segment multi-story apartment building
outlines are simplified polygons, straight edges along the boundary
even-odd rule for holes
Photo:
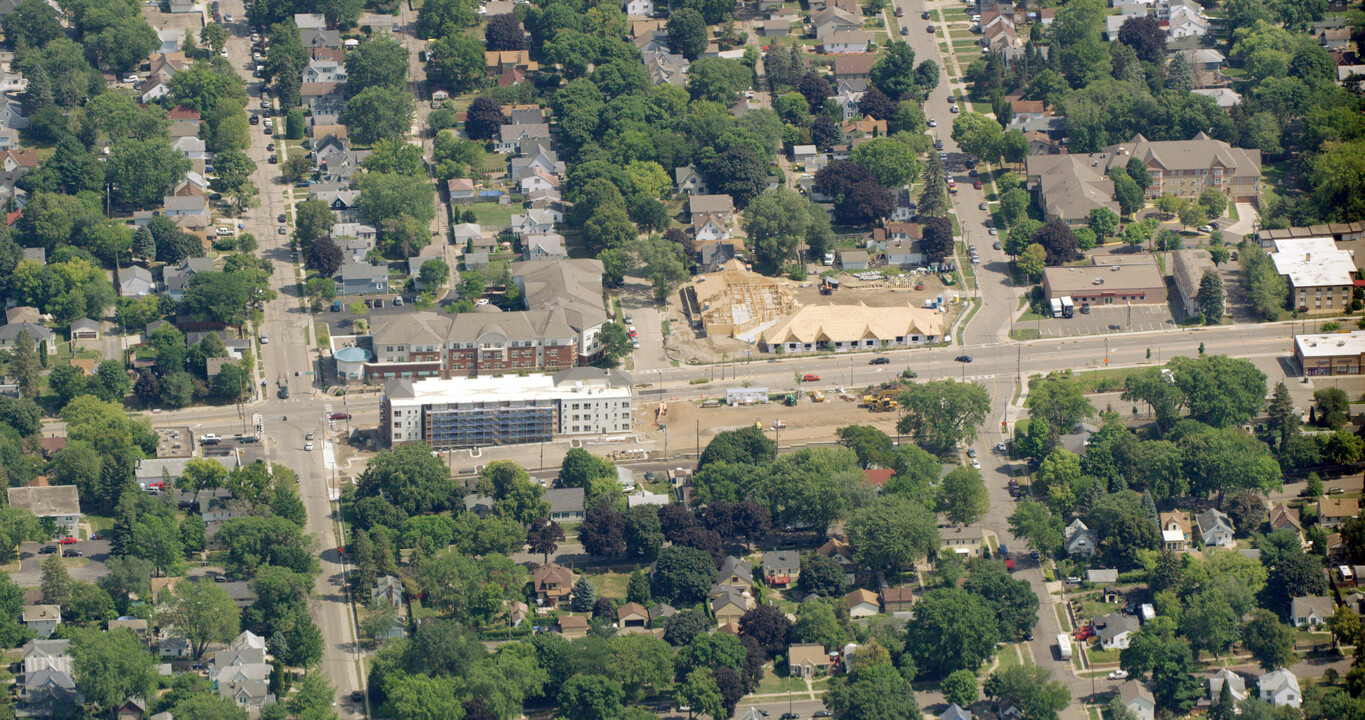
[[[559,435],[603,435],[629,432],[632,428],[632,399],[629,375],[624,372],[583,367],[548,375],[409,380],[390,380],[381,401],[381,432],[390,445],[422,440],[437,449],[545,442]]]
[[[600,260],[549,260],[513,263],[513,279],[529,309],[506,313],[491,305],[479,306],[474,312],[449,315],[426,311],[380,314],[373,317],[370,337],[375,359],[364,366],[364,378],[371,380],[467,377],[534,370],[556,371],[591,362],[602,351],[596,335],[608,319],[603,298]]]

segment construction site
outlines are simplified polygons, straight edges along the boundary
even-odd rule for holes
[[[714,361],[762,353],[794,353],[859,350],[924,345],[939,342],[958,310],[958,293],[935,273],[912,271],[886,277],[829,273],[803,282],[753,273],[739,260],[731,260],[715,272],[698,275],[676,295],[677,314],[687,319],[687,328],[676,328],[678,346],[692,362]]]

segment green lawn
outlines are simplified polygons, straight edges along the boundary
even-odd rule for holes
[[[481,226],[498,228],[510,226],[510,216],[521,212],[521,207],[512,204],[504,205],[494,203],[476,203],[462,207],[466,209],[472,208],[476,215]]]
[[[593,583],[596,589],[598,597],[616,598],[625,599],[627,588],[629,580],[629,574],[611,571],[589,570],[584,570]]]
[[[790,690],[794,692],[802,692],[806,690],[804,681],[777,675],[772,667],[765,667],[765,672],[756,693],[761,694],[773,694],[786,692]]]

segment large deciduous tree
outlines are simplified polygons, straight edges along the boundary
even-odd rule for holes
[[[922,505],[902,496],[891,495],[878,498],[865,507],[854,512],[847,522],[847,533],[856,558],[863,567],[887,569],[893,571],[910,566],[938,548],[939,536],[935,516]]]
[[[197,582],[189,581],[178,583],[175,587],[172,600],[159,615],[159,622],[173,624],[190,642],[196,659],[201,658],[209,643],[227,643],[239,633],[239,612],[234,600],[218,585],[205,579]]]
[[[392,38],[384,37],[374,37],[346,53],[345,60],[348,91],[357,93],[372,86],[401,87],[408,77],[408,51],[404,46]]]
[[[761,194],[755,198],[744,211],[742,222],[755,256],[755,263],[761,272],[775,274],[791,262],[800,262],[803,248],[825,248],[832,234],[827,213],[803,196],[789,189],[781,188]]]
[[[380,453],[371,460],[358,482],[358,493],[361,497],[380,495],[410,515],[415,514],[441,511],[450,507],[453,501],[458,501],[461,493],[451,478],[448,469],[440,459],[432,455],[430,447],[423,443],[408,443]]]
[[[897,423],[898,432],[909,436],[916,442],[932,450],[945,450],[960,441],[974,439],[989,407],[989,398],[985,388],[976,383],[960,383],[950,379],[910,385],[902,396],[902,404],[906,413]]]
[[[906,651],[914,658],[916,667],[928,677],[943,678],[957,670],[975,670],[993,655],[998,637],[998,625],[992,610],[973,594],[959,588],[940,588],[925,593],[916,607],[915,617],[910,621]]]
[[[356,143],[369,145],[385,139],[398,140],[406,137],[410,131],[415,107],[411,94],[403,89],[385,86],[371,86],[349,99],[342,114],[342,120],[348,127],[351,139]]]

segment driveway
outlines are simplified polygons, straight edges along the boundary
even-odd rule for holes
[[[1235,242],[1241,238],[1255,232],[1259,219],[1259,215],[1254,206],[1248,203],[1236,203],[1235,206],[1239,219],[1235,222],[1225,227],[1224,232],[1229,241]],[[1229,236],[1237,236],[1235,239]]]
[[[69,545],[59,545],[54,541],[47,542],[31,542],[21,544],[19,548],[20,569],[11,575],[11,579],[21,587],[38,587],[41,583],[41,564],[48,556],[38,552],[43,546],[57,546],[61,550],[80,550],[88,562],[83,562],[74,558],[67,561],[69,575],[75,580],[94,582],[108,573],[105,564],[110,552],[110,543],[106,540],[85,540]]]

